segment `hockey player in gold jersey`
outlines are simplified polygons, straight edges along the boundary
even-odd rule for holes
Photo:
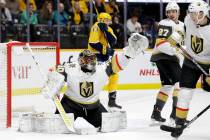
[[[109,27],[112,21],[111,16],[107,13],[100,13],[97,18],[98,21],[91,27],[90,35],[89,36],[88,49],[92,52],[96,54],[98,63],[99,62],[105,62],[107,61],[113,56],[114,52],[113,48],[112,48],[116,43],[117,39],[111,27]],[[122,108],[121,106],[116,104],[116,94],[118,79],[118,74],[114,73],[113,74],[109,76],[109,80],[108,87],[109,97],[108,106],[111,108],[116,108],[120,109]]]
[[[164,122],[167,120],[161,116],[161,112],[165,104],[168,99],[169,95],[173,94],[173,98],[172,111],[170,115],[171,120],[174,122],[176,111],[177,98],[177,94],[179,89],[179,83],[178,85],[180,75],[181,73],[181,68],[180,66],[178,57],[176,56],[176,52],[175,48],[171,47],[174,46],[166,39],[174,32],[178,32],[184,34],[184,23],[178,20],[179,16],[179,13],[180,9],[177,3],[173,2],[171,2],[167,4],[166,9],[166,14],[167,18],[160,21],[159,23],[158,36],[156,40],[156,44],[152,54],[151,61],[155,63],[157,67],[160,74],[161,86],[156,98],[156,102],[151,116],[151,119],[156,122]]]

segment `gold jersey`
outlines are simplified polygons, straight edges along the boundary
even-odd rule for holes
[[[96,53],[101,53],[99,52],[93,48],[91,47],[89,43],[95,44],[97,43],[101,43],[103,47],[103,49],[102,54],[106,54],[106,48],[109,47],[109,44],[104,32],[102,32],[98,26],[98,22],[97,22],[91,27],[90,36],[89,34],[88,48],[89,50]],[[111,33],[116,39],[116,36],[115,36],[113,31],[111,27],[108,27],[108,32]]]

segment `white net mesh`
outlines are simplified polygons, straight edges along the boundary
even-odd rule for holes
[[[0,116],[0,128],[4,128],[6,126],[7,118],[7,75],[6,77],[7,73],[7,60],[6,49],[5,45],[2,45],[2,47],[0,47],[0,113],[1,111]]]
[[[11,116],[8,115],[8,108],[9,104],[7,99],[12,98],[12,109],[17,108],[25,108],[33,106],[34,102],[33,101],[34,95],[40,96],[40,88],[44,85],[44,81],[30,53],[25,44],[21,43],[10,43],[6,44],[0,44],[0,109],[1,113],[0,114],[0,128],[4,128],[9,126],[10,124],[7,123],[7,120],[11,120]],[[30,46],[32,49],[35,57],[42,69],[45,74],[50,70],[48,69],[56,66],[57,55],[58,51],[56,48],[57,47],[55,43],[34,43],[36,44],[31,43]],[[7,47],[20,47],[20,46],[24,48],[24,52],[22,54],[18,54],[14,51],[12,51],[11,56],[11,62],[12,62],[11,66],[7,67],[8,59],[10,53],[7,52]],[[11,87],[12,91],[11,93],[12,97],[8,96],[9,94],[7,88],[9,83],[11,83]],[[11,75],[11,82],[9,79],[9,75]],[[26,100],[19,100],[24,99]],[[22,109],[15,109],[20,110]],[[11,73],[8,72],[11,71]],[[25,97],[28,96],[28,98]]]

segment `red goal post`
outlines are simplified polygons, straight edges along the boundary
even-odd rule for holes
[[[0,117],[0,128],[11,127],[12,119],[12,97],[16,95],[26,95],[39,94],[39,93],[44,81],[43,81],[39,72],[37,68],[25,43],[21,42],[11,42],[9,43],[0,43],[0,112],[1,110]],[[60,53],[59,44],[55,42],[30,42],[29,44],[36,58],[43,70],[46,75],[50,68],[55,67],[60,61]],[[15,53],[15,47],[23,47],[23,53],[19,54]]]

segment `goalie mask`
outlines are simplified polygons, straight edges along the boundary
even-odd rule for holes
[[[82,71],[86,73],[87,72],[91,73],[92,75],[96,70],[96,64],[97,60],[96,55],[92,53],[88,50],[86,50],[82,51],[79,55],[79,59],[78,57],[79,64],[81,68]]]

